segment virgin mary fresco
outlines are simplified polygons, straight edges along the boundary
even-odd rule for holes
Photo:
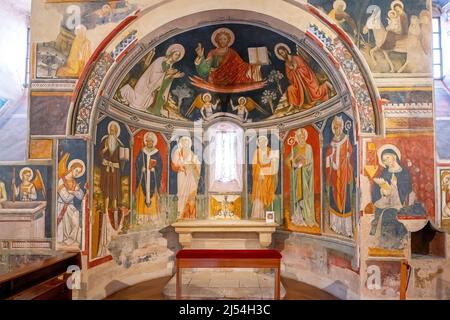
[[[401,152],[396,146],[388,144],[381,147],[378,151],[378,160],[383,169],[380,175],[374,179],[374,183],[372,199],[375,210],[375,216],[371,224],[370,235],[377,237],[379,241],[379,247],[387,249],[403,249],[405,238],[407,234],[407,230],[403,224],[397,218],[398,215],[419,216],[425,214],[425,210],[421,204],[417,203],[415,195],[412,188],[412,183],[410,174],[406,168],[400,164],[401,156]]]

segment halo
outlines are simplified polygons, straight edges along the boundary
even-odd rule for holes
[[[82,168],[82,170],[76,177],[74,174],[74,178],[79,178],[85,174],[86,168],[85,164],[82,160],[78,159],[73,159],[75,160],[70,161],[68,165],[68,168],[70,168],[76,163],[77,163],[81,164]]]
[[[449,176],[450,176],[450,172],[446,171],[448,172],[444,172],[441,177],[442,184],[443,182],[444,184],[444,180]]]
[[[190,137],[186,136],[182,136],[182,138],[181,136],[178,142],[179,147],[181,148],[182,139],[183,140],[188,140],[189,142],[189,148],[193,147],[192,146],[192,139]]]
[[[377,154],[379,163],[381,166],[385,168],[385,166],[381,158],[382,153],[387,149],[391,149],[395,151],[398,157],[399,162],[400,161],[402,156],[400,150],[395,146],[391,144],[385,144],[377,150]]]
[[[173,44],[169,46],[166,51],[166,57],[175,51],[176,51],[180,52],[180,56],[178,60],[176,61],[179,61],[184,57],[185,53],[185,48],[180,44]]]
[[[247,98],[243,97],[239,97],[238,100],[238,104],[240,100],[243,99],[244,99],[244,104],[248,103],[247,102]]]
[[[391,9],[394,10],[394,8],[396,5],[400,5],[402,9],[404,9],[404,5],[402,1],[400,0],[396,0],[392,2],[391,5]]]
[[[262,139],[266,140],[267,144],[268,142],[268,138],[266,136],[262,135],[260,136],[258,136],[256,140],[256,143],[259,148],[260,146],[260,139]]]
[[[209,93],[205,93],[202,95],[202,99],[203,101],[205,97],[208,96],[210,97],[210,100],[212,100],[212,95]]]
[[[230,29],[226,28],[220,28],[216,30],[215,30],[212,35],[211,37],[211,41],[216,48],[218,48],[219,47],[215,39],[216,35],[219,33],[226,33],[230,35],[230,40],[228,44],[228,47],[231,47],[233,44],[235,40],[235,36],[233,32]]]
[[[153,141],[154,145],[156,145],[158,141],[158,139],[155,133],[151,132],[147,132],[144,136],[143,138],[144,142],[146,141],[148,136],[152,136],[151,137]]]
[[[34,174],[33,170],[29,167],[25,167],[21,169],[19,173],[20,180],[21,178],[22,180],[22,176],[23,172],[27,170],[31,172],[30,180],[32,180],[34,176]]]
[[[394,18],[396,18],[398,15],[396,11],[392,9],[388,11],[388,17],[390,14],[394,14]]]
[[[277,43],[279,44],[275,45],[274,50],[275,54],[277,57],[279,59],[283,61],[284,61],[284,58],[278,53],[278,49],[282,47],[286,49],[289,54],[291,54],[291,50],[288,45],[287,45],[283,43]]]
[[[305,136],[305,140],[309,139],[308,138],[308,131],[304,128],[300,128],[296,130],[295,133],[295,141],[296,139],[297,134],[303,133]]]
[[[115,124],[118,130],[117,129],[117,133],[116,137],[119,137],[121,132],[121,128],[118,122],[114,121],[111,121],[108,125],[108,135],[110,132],[110,126],[111,128],[112,124]]]
[[[339,4],[343,5],[343,11],[345,11],[347,7],[347,5],[345,1],[341,0],[337,0],[333,3],[333,7],[336,11],[336,9],[338,5]]]

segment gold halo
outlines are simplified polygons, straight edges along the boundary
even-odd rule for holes
[[[341,0],[337,0],[333,3],[333,7],[336,11],[337,6],[338,8],[338,4],[344,5],[343,6],[343,11],[345,11],[347,7],[347,5],[345,1]]]
[[[117,133],[116,137],[119,137],[121,132],[121,128],[118,122],[114,121],[111,121],[108,125],[107,130],[108,128],[108,134],[110,134],[110,126],[111,128],[112,124],[115,124],[117,128]]]
[[[212,95],[209,93],[205,93],[202,95],[202,99],[204,102],[205,97],[208,96],[210,97],[210,100],[212,100]]]
[[[219,47],[215,39],[216,35],[219,33],[226,33],[230,35],[230,40],[228,44],[228,47],[231,47],[233,44],[235,40],[235,37],[234,32],[227,28],[220,28],[216,30],[215,30],[212,35],[211,37],[211,41],[216,48],[218,48]]]
[[[180,56],[178,60],[175,61],[179,61],[184,57],[185,53],[185,49],[181,44],[177,44],[177,43],[169,46],[166,51],[166,56],[168,56],[174,52],[175,51],[176,51],[180,52]]]
[[[386,167],[383,163],[383,162],[381,158],[382,153],[387,149],[391,149],[395,151],[397,155],[398,159],[398,161],[400,161],[402,156],[400,150],[395,146],[391,144],[386,144],[382,146],[377,150],[377,152],[378,160],[380,165],[385,168]]]
[[[289,54],[291,54],[291,50],[288,45],[287,45],[283,43],[278,43],[274,48],[274,52],[278,59],[280,59],[280,60],[284,61],[284,59],[280,54],[279,56],[278,49],[282,47],[286,49],[287,50]]]
[[[179,138],[178,143],[178,144],[181,149],[182,145],[182,140],[188,140],[189,142],[189,148],[193,147],[192,146],[192,139],[188,136],[183,136]]]
[[[79,178],[84,175],[85,171],[86,171],[86,167],[84,162],[80,159],[75,159],[71,161],[70,161],[68,165],[68,169],[69,169],[76,163],[77,163],[81,164],[82,168],[82,170],[76,177],[74,174],[74,178]]]
[[[22,175],[25,170],[29,170],[31,173],[30,180],[32,180],[34,176],[34,174],[33,170],[29,167],[25,167],[21,169],[19,173],[19,176],[22,181]]]
[[[260,139],[264,139],[267,143],[267,146],[269,141],[268,138],[264,135],[260,135],[262,136],[258,136],[256,140],[256,143],[259,148],[260,146]]]
[[[297,134],[303,133],[304,136],[305,134],[305,142],[308,138],[308,131],[304,128],[300,128],[296,130],[295,133],[295,139],[298,143],[296,136],[297,138]]]
[[[145,134],[143,138],[145,144],[145,140],[146,141],[148,136],[151,136],[155,147],[156,143],[157,145],[158,139],[155,133],[150,131],[146,133]]]
[[[398,0],[396,0],[392,2],[391,5],[391,9],[394,10],[394,6],[396,5],[400,5],[402,9],[404,9],[404,5],[402,1]]]
[[[238,104],[243,98],[244,102],[243,104],[246,104],[247,102],[247,98],[243,97],[239,97],[238,100]]]

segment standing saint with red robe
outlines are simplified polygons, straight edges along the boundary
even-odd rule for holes
[[[334,136],[330,144],[326,149],[325,155],[326,169],[326,183],[330,209],[330,228],[337,233],[349,237],[353,237],[352,216],[352,211],[351,200],[353,185],[353,176],[352,155],[353,149],[348,135],[343,132],[344,122],[341,117],[336,116],[333,120],[332,125],[332,129]]]
[[[290,83],[286,93],[289,106],[288,112],[295,108],[307,107],[309,108],[314,106],[329,99],[330,96],[329,89],[332,85],[328,82],[320,83],[316,75],[303,58],[297,55],[292,55],[288,46],[284,44],[278,44],[275,48],[275,52],[278,58],[285,61],[285,69],[286,77]]]

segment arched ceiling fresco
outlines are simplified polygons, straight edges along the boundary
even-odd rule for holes
[[[275,119],[316,108],[336,95],[336,90],[330,77],[313,57],[295,42],[272,30],[253,25],[238,23],[227,23],[201,27],[178,34],[152,48],[130,68],[120,81],[113,97],[115,101],[139,111],[166,118],[195,121],[200,119],[207,120],[214,118],[218,112],[222,115],[233,114],[237,116],[244,122],[255,122],[267,119]]]
[[[226,9],[202,11],[192,14],[187,13],[166,23],[151,18],[154,8],[145,9],[126,19],[99,46],[86,67],[74,93],[68,133],[73,134],[91,134],[99,111],[112,115],[133,125],[148,127],[156,125],[160,129],[191,125],[194,120],[227,116],[241,122],[244,127],[281,125],[286,128],[299,123],[306,124],[321,120],[340,111],[351,109],[356,113],[358,133],[365,136],[373,136],[383,131],[379,110],[379,96],[368,70],[359,53],[342,30],[310,5],[295,4],[294,16],[298,18],[265,14],[246,9]],[[222,37],[224,42],[222,49],[218,41]],[[307,24],[303,20],[307,17],[312,17]]]

